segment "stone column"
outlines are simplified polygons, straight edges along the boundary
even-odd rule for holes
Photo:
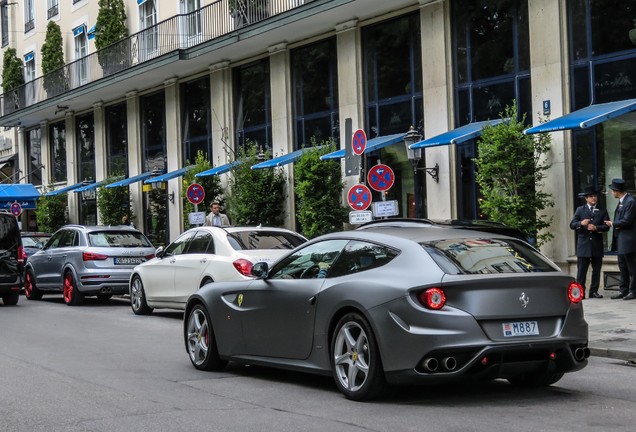
[[[421,43],[424,114],[424,130],[425,138],[429,138],[451,130],[453,122],[450,120],[453,116],[450,100],[453,94],[452,75],[452,55],[450,41],[450,26],[447,12],[448,2],[437,2],[431,3],[427,0],[420,0]],[[424,171],[419,171],[418,176],[426,176],[427,216],[432,219],[446,219],[454,217],[457,213],[456,206],[455,150],[453,146],[443,146],[424,150],[423,154],[427,168],[439,164],[439,183],[435,182],[432,177]],[[422,161],[420,167],[425,166]]]
[[[126,92],[127,131],[127,138],[128,167],[129,177],[135,176],[143,172],[143,152],[141,140],[141,132],[139,116],[139,100],[137,91]],[[136,228],[145,233],[145,223],[143,203],[143,181],[129,185],[130,205],[134,218],[132,221]]]
[[[294,145],[291,102],[292,104],[291,79],[289,53],[286,43],[282,43],[269,47],[270,59],[270,80],[272,127],[272,147],[273,157],[278,157],[292,152]],[[295,219],[293,164],[288,164],[283,167],[287,180],[287,198],[284,209],[285,213],[285,226],[295,230]]]
[[[212,138],[213,150],[210,159],[211,164],[215,167],[229,163],[234,159],[235,144],[234,144],[232,100],[232,87],[231,70],[229,66],[229,62],[225,61],[210,66],[211,115],[212,131]],[[224,189],[228,187],[227,175],[223,174],[220,177]]]
[[[180,129],[179,92],[176,78],[172,78],[164,82],[165,89],[166,121],[166,126],[165,130],[167,145],[167,172],[171,172],[183,167],[183,163],[182,148],[180,140]],[[182,176],[168,181],[167,190],[168,197],[172,197],[168,202],[168,215],[169,227],[167,227],[171,241],[181,234],[183,225],[182,216],[182,206],[181,194]]]

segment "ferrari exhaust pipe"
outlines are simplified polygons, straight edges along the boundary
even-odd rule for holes
[[[587,347],[586,347],[582,350],[584,350],[584,356],[586,359],[589,358],[589,357],[591,353],[590,354],[590,349]]]
[[[430,372],[434,372],[438,370],[439,364],[438,360],[434,358],[428,358],[423,361],[423,365],[424,369]]]
[[[457,362],[455,358],[453,357],[447,357],[442,360],[442,366],[448,371],[453,371],[457,366]]]
[[[578,348],[576,348],[574,352],[574,356],[577,361],[582,361],[586,358],[585,355],[585,349],[580,347]]]

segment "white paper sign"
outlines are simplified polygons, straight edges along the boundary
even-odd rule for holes
[[[372,203],[373,209],[373,215],[376,217],[382,217],[395,216],[399,214],[397,200],[391,200],[387,201],[378,201]]]
[[[349,223],[352,224],[360,224],[370,222],[373,220],[373,216],[371,211],[350,211],[349,214]]]
[[[188,214],[189,222],[192,225],[203,225],[205,222],[206,213],[204,212],[192,212]]]

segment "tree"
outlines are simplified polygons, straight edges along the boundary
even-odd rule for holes
[[[60,27],[55,21],[48,21],[45,41],[41,48],[42,62],[43,84],[45,89],[50,96],[59,94],[66,89],[65,69],[64,71],[65,62],[63,50],[63,40]]]
[[[296,213],[300,226],[300,230],[307,238],[312,238],[331,232],[343,230],[343,223],[347,220],[348,210],[342,206],[341,201],[343,186],[340,162],[332,160],[322,161],[319,156],[335,150],[335,144],[332,140],[326,143],[321,143],[324,147],[317,149],[306,151],[294,165],[294,173],[296,204]],[[311,146],[320,145],[312,138]]]
[[[51,196],[45,196],[49,189],[45,188],[42,195],[38,199],[36,210],[35,210],[37,229],[43,232],[53,233],[68,222],[67,199],[67,193]]]
[[[186,172],[184,176],[182,195],[184,202],[183,210],[184,212],[183,217],[185,229],[192,227],[189,223],[188,213],[194,212],[194,205],[187,200],[186,193],[189,186],[193,183],[199,183],[204,188],[205,194],[204,201],[198,205],[198,210],[205,212],[213,201],[219,201],[223,206],[223,199],[224,192],[218,176],[209,176],[196,179],[195,175],[199,173],[212,168],[207,156],[202,151],[198,151],[196,159],[195,166],[196,167]]]
[[[543,182],[550,165],[545,158],[551,147],[551,139],[550,134],[524,135],[525,123],[525,114],[519,121],[516,104],[507,108],[501,116],[504,122],[484,128],[478,147],[478,155],[474,160],[477,169],[476,176],[483,198],[480,208],[489,219],[520,229],[529,239],[535,239],[538,247],[553,238],[553,234],[544,230],[550,226],[552,218],[545,215],[542,211],[555,205],[549,194],[542,191]]]
[[[124,44],[112,45],[120,41],[128,36],[128,30],[126,24],[127,17],[125,11],[123,0],[99,0],[99,10],[96,25],[96,30],[95,45],[98,50],[98,59],[103,68],[118,70],[117,66],[125,62],[128,51]]]
[[[127,216],[132,224],[134,219],[130,205],[129,186],[109,188],[103,187],[106,185],[122,179],[120,177],[109,177],[97,191],[97,205],[102,225],[121,225],[123,216]]]
[[[231,222],[236,225],[257,225],[282,226],[285,218],[284,206],[285,198],[285,186],[287,182],[282,168],[252,170],[252,166],[260,161],[257,155],[258,146],[249,141],[238,153],[236,160],[240,162],[232,169],[229,183],[228,210]],[[269,151],[264,156],[269,159]]]
[[[5,109],[9,112],[18,109],[25,104],[21,104],[21,100],[24,96],[24,89],[19,93],[19,87],[25,84],[23,63],[21,59],[17,57],[15,48],[7,48],[3,57],[3,65],[2,84],[5,102]]]

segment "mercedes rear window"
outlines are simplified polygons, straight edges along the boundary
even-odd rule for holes
[[[482,239],[445,239],[421,243],[422,247],[428,252],[444,272],[451,274],[478,274],[511,273],[553,272],[561,270],[535,249],[523,242],[509,239]]]
[[[260,231],[240,231],[228,233],[228,239],[233,249],[238,250],[276,249],[293,249],[306,241],[301,237],[292,233],[275,231]]]
[[[88,237],[90,246],[99,247],[120,247],[124,248],[143,247],[152,247],[151,243],[141,232],[120,231],[109,231],[107,232],[92,232],[88,234]]]

